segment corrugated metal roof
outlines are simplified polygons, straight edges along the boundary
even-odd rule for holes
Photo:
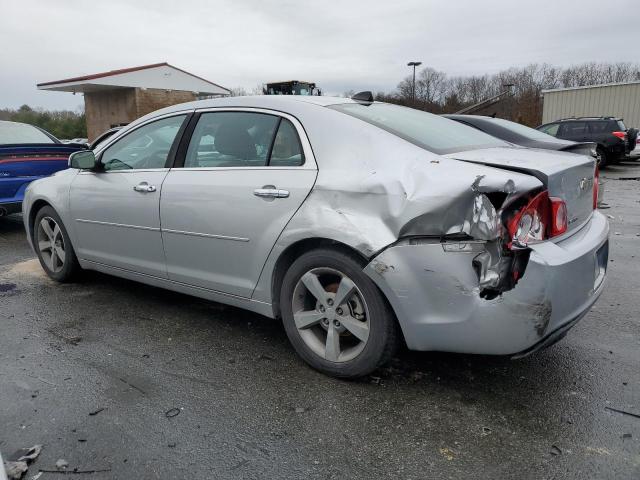
[[[585,86],[571,87],[562,88],[554,89],[546,89],[541,91],[542,94],[546,93],[555,92],[575,90],[588,89],[604,87],[620,86],[629,85],[640,84],[640,80],[636,81],[624,82],[616,83],[612,83],[592,85]]]

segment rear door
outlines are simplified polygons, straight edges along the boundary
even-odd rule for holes
[[[269,253],[283,229],[309,193],[315,181],[317,169],[307,138],[299,122],[286,114],[252,109],[202,111],[198,116],[189,141],[181,145],[182,167],[170,170],[163,185],[160,207],[163,240],[169,278],[175,281],[243,297],[250,297]]]

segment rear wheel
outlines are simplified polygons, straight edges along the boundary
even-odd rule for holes
[[[49,277],[56,281],[64,283],[73,279],[80,269],[74,250],[67,232],[60,218],[53,208],[46,206],[39,210],[34,221],[33,243],[41,265]]]
[[[280,298],[283,321],[287,335],[298,354],[312,367],[322,372],[336,377],[349,378],[359,377],[370,373],[390,360],[398,345],[398,331],[393,313],[378,288],[363,272],[363,266],[357,257],[338,250],[322,249],[305,253],[291,265],[284,278]]]

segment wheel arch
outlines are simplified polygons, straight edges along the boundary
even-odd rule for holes
[[[287,271],[294,261],[307,251],[319,248],[325,247],[343,251],[354,255],[361,260],[363,269],[368,264],[369,260],[363,253],[352,247],[344,243],[332,239],[320,237],[313,237],[299,240],[288,246],[279,256],[274,266],[271,277],[271,295],[274,318],[278,318],[281,316],[280,303],[280,290],[284,276]]]
[[[42,199],[36,199],[30,207],[28,215],[28,232],[29,238],[33,239],[34,226],[35,218],[40,210],[45,206],[49,206],[55,210],[51,203],[46,200]]]

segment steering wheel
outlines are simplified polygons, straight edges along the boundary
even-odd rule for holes
[[[154,151],[146,157],[140,161],[137,168],[142,168],[140,169],[149,168],[164,168],[169,153],[169,149],[160,149],[155,151]]]
[[[116,158],[112,158],[106,163],[104,165],[105,170],[116,170],[130,169],[134,168],[127,164]]]

